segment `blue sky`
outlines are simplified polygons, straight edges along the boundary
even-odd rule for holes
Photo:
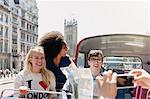
[[[78,23],[78,41],[84,38],[84,37],[102,34],[111,33],[145,33],[149,32],[149,27],[150,19],[148,19],[149,15],[148,10],[150,3],[148,0],[103,0],[89,1],[81,0],[83,1],[77,0],[78,1],[70,0],[72,1],[56,0],[36,0],[38,1],[39,15],[39,36],[49,31],[55,30],[59,31],[63,33],[64,31],[64,19],[70,19],[74,18],[77,19]]]

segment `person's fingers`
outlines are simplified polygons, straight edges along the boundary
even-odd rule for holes
[[[144,84],[140,81],[136,81],[136,85],[138,86],[142,86]]]
[[[117,93],[117,73],[115,71],[112,75],[112,78],[109,85],[110,87],[110,93],[112,93],[112,96],[115,97]]]
[[[130,71],[129,74],[131,74],[136,73],[140,71],[139,69],[134,69]]]
[[[101,76],[96,76],[96,80],[103,80],[103,77]]]
[[[108,70],[107,75],[107,81],[111,81],[112,77],[112,70]]]
[[[115,71],[112,75],[111,83],[117,83],[117,73]]]
[[[143,81],[141,80],[145,77],[141,76],[135,76],[134,79],[136,81]]]
[[[96,79],[96,83],[100,83],[98,85],[102,86],[103,81],[103,77],[101,76],[97,76]]]
[[[142,70],[140,69],[134,69],[130,71],[129,74],[134,74],[138,76],[142,74]]]
[[[103,74],[103,82],[105,83],[107,80],[108,76],[108,72],[106,70]]]

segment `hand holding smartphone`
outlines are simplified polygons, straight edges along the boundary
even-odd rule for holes
[[[123,89],[130,88],[134,88],[135,87],[133,82],[134,78],[134,75],[132,74],[117,74],[117,89]]]

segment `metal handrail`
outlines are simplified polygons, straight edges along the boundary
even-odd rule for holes
[[[26,90],[29,92],[35,92],[46,93],[53,94],[62,95],[66,95],[73,96],[73,94],[71,93],[66,93],[65,91],[57,92],[53,91],[49,91],[35,90]],[[6,89],[2,90],[0,97],[1,98],[2,98],[5,91],[8,90],[17,91],[21,91],[18,89]]]

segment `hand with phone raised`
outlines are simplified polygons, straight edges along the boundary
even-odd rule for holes
[[[143,69],[134,69],[130,71],[130,74],[134,74],[135,75],[134,78],[134,83],[138,86],[140,86],[144,88],[150,89],[150,74]]]

